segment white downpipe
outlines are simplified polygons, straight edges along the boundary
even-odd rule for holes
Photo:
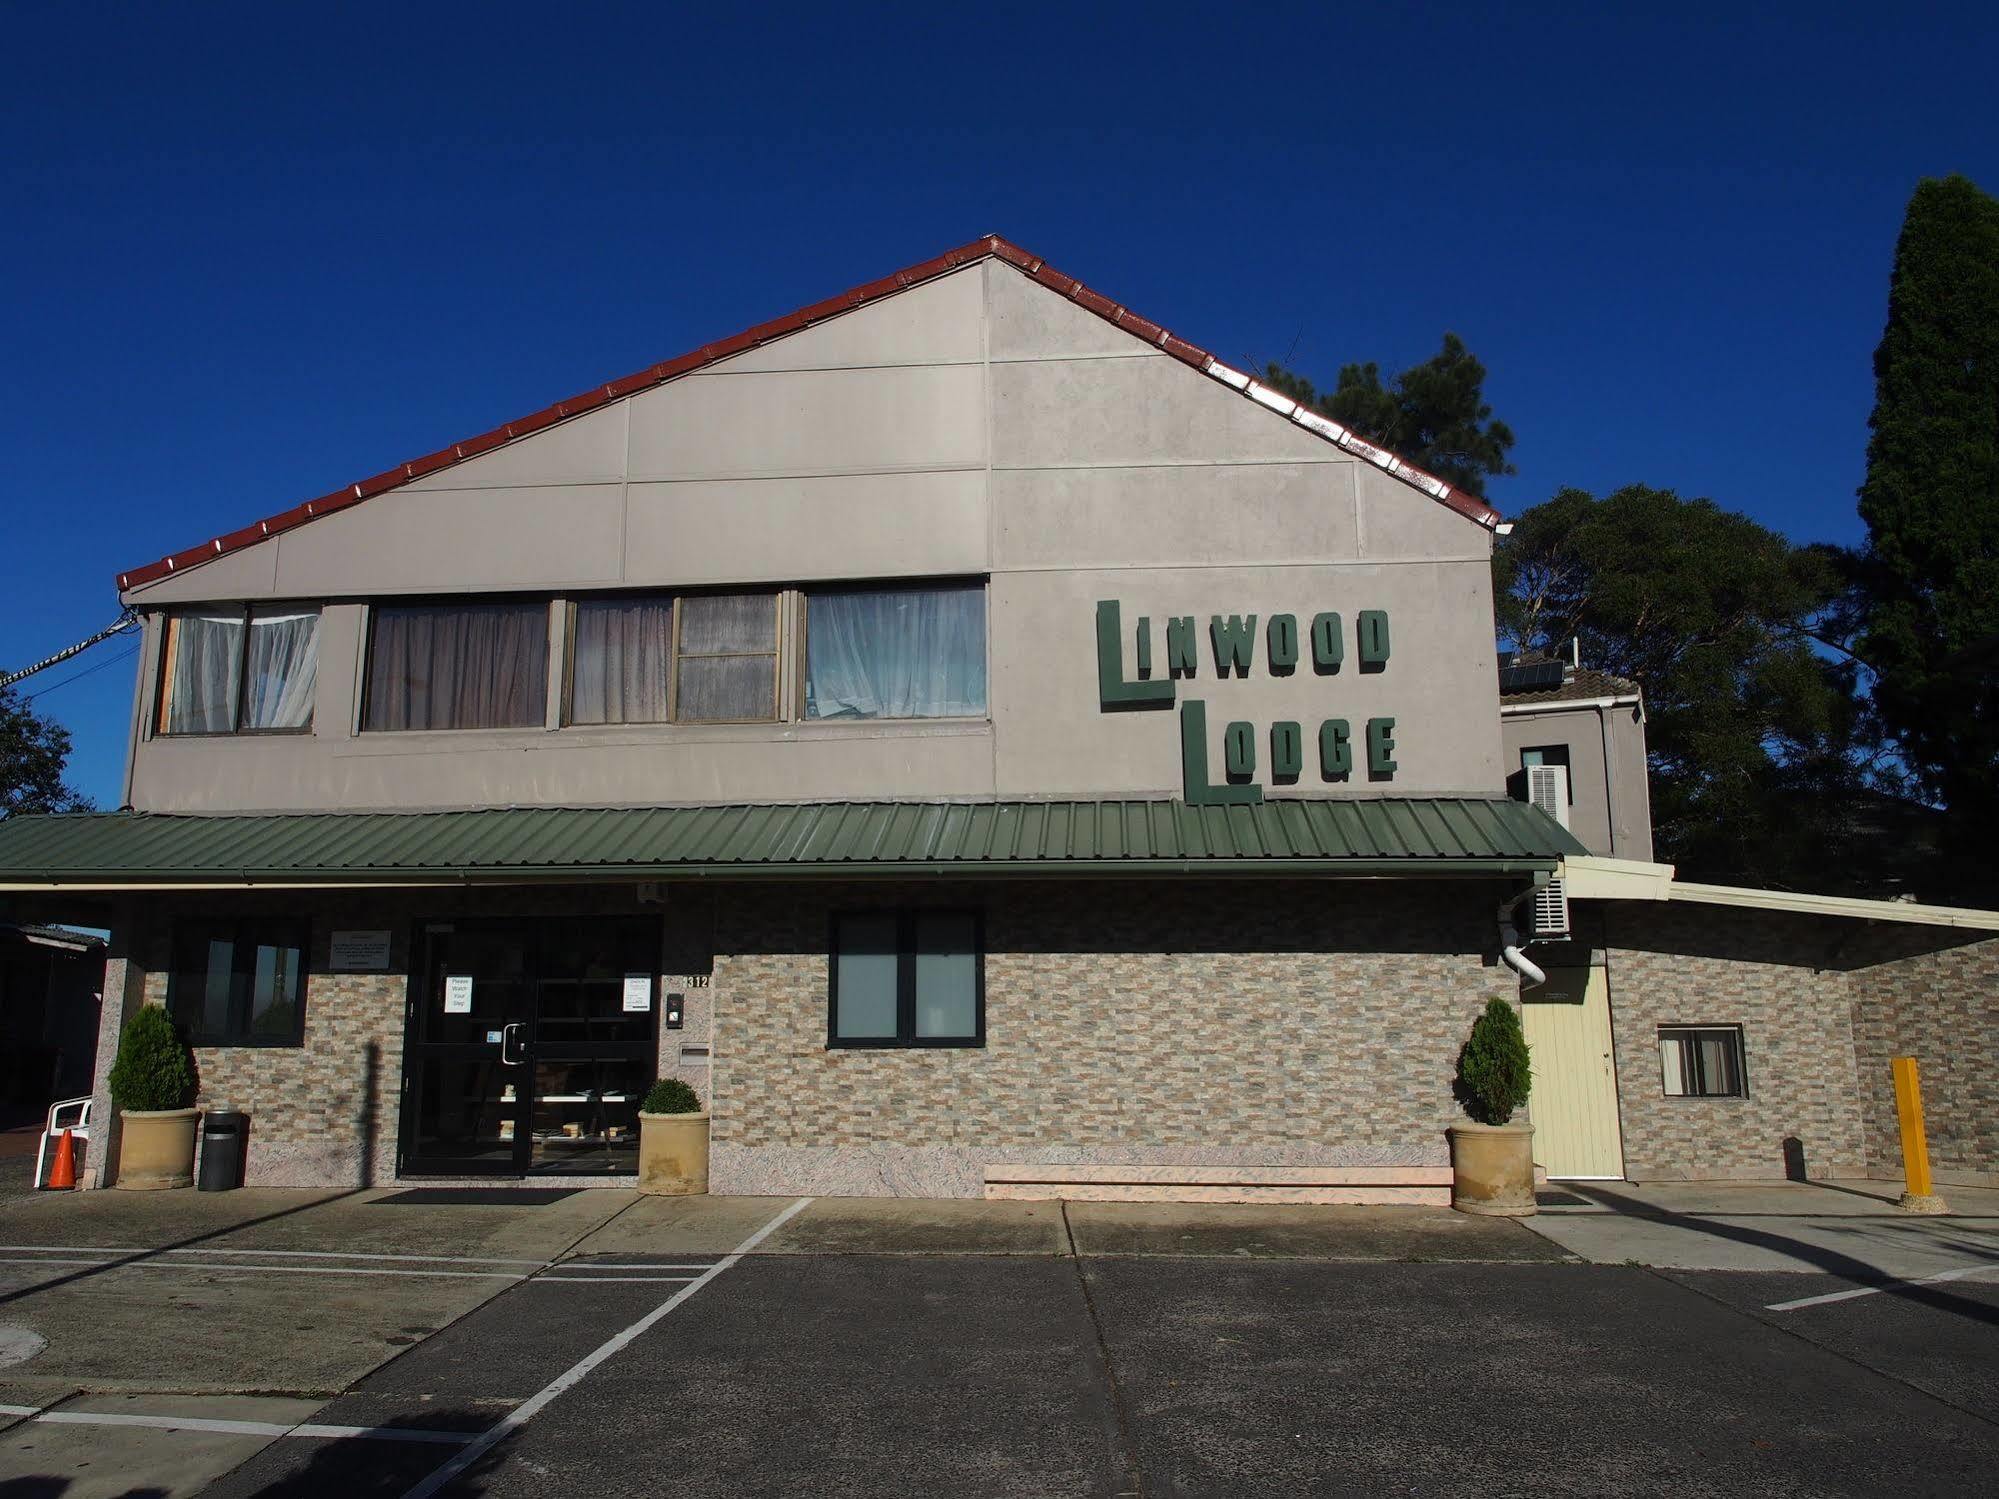
[[[1546,981],[1546,973],[1523,953],[1519,935],[1513,921],[1513,913],[1519,905],[1533,896],[1539,888],[1538,882],[1498,907],[1497,916],[1501,946],[1501,961],[1518,975],[1530,986],[1539,986]]]

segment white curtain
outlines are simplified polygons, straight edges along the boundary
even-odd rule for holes
[[[164,730],[170,734],[230,733],[235,728],[237,675],[240,660],[244,619],[239,609],[225,612],[180,614],[172,617],[169,626],[172,636],[172,672]]]
[[[251,616],[242,720],[244,729],[304,729],[311,725],[316,686],[318,611],[254,612]]]
[[[670,596],[583,601],[576,607],[569,722],[581,724],[658,723],[667,719],[668,660],[671,650],[673,602]]]
[[[812,593],[807,604],[807,716],[811,718],[907,718],[984,716],[987,707],[985,591],[983,584],[948,588],[860,590]]]

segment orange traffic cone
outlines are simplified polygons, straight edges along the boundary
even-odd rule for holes
[[[76,1184],[75,1155],[71,1129],[62,1130],[46,1188],[51,1189],[74,1189]]]

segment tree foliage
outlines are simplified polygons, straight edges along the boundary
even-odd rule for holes
[[[52,719],[36,714],[13,689],[0,689],[0,817],[24,813],[86,811],[91,804],[62,779],[71,746],[69,732]]]
[[[1453,1092],[1469,1116],[1478,1123],[1493,1125],[1506,1124],[1529,1097],[1532,1079],[1529,1050],[1519,1018],[1510,1004],[1494,996],[1475,1022],[1459,1056]]]
[[[1516,439],[1505,423],[1494,419],[1482,395],[1486,369],[1455,333],[1445,333],[1441,353],[1384,383],[1377,363],[1343,365],[1333,391],[1321,393],[1308,380],[1274,363],[1266,367],[1265,383],[1461,489],[1481,496],[1486,479],[1515,473],[1506,456]]]
[[[1877,389],[1860,511],[1868,530],[1860,652],[1878,675],[1872,694],[1920,787],[1949,809],[1947,828],[1966,863],[1987,862],[1999,829],[1999,202],[1961,176],[1921,182],[1908,206],[1893,265],[1886,327],[1874,360]]]
[[[1575,636],[1585,664],[1640,683],[1644,695],[1656,855],[1688,878],[1814,890],[1880,889],[1854,825],[1856,800],[1873,787],[1892,793],[1895,781],[1849,655],[1833,649],[1851,627],[1851,561],[1835,547],[1802,546],[1707,499],[1686,500],[1671,491],[1632,485],[1602,498],[1571,488],[1522,513],[1495,553],[1495,594],[1502,636],[1519,648],[1553,651]]]

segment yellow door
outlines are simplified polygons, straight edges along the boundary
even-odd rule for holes
[[[1523,1029],[1531,1050],[1532,1084],[1528,1112],[1535,1129],[1534,1156],[1550,1178],[1620,1179],[1623,1171],[1606,969],[1590,968],[1549,968],[1545,985],[1522,988]]]

